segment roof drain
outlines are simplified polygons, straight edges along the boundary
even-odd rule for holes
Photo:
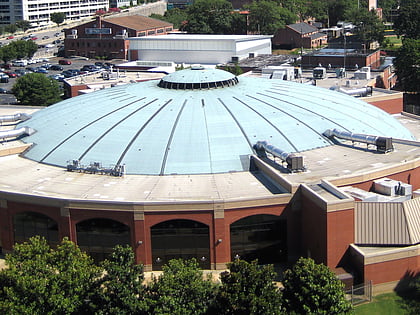
[[[21,121],[25,121],[31,118],[31,116],[25,113],[17,113],[19,114],[12,115],[8,115],[0,116],[0,124],[4,123],[5,122],[15,122],[20,120]]]
[[[1,131],[0,132],[0,139],[4,140],[8,138],[16,138],[25,135],[31,135],[36,132],[36,130],[29,127],[22,127],[20,128],[11,130]]]
[[[258,152],[264,151],[269,153],[276,157],[280,158],[282,161],[287,163],[287,169],[291,171],[292,172],[300,171],[304,171],[303,161],[303,157],[295,155],[296,154],[286,152],[280,149],[275,146],[270,144],[266,141],[259,141],[254,145],[254,149]]]
[[[363,134],[359,134],[353,133],[346,131],[342,131],[335,129],[327,129],[323,134],[329,138],[336,137],[342,139],[350,140],[353,142],[357,142],[376,145],[378,152],[385,153],[393,151],[392,138],[388,137],[383,137]]]

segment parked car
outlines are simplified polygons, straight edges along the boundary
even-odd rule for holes
[[[0,83],[8,83],[9,81],[9,77],[5,74],[1,73],[0,76]]]
[[[62,82],[65,78],[66,77],[62,74],[51,74],[53,75],[49,75],[49,77],[55,80]]]
[[[4,73],[8,75],[10,79],[11,78],[15,78],[18,77],[18,74],[14,72],[10,71],[5,71]]]
[[[48,44],[44,46],[46,47],[44,48],[52,48],[56,46],[53,44]]]
[[[60,59],[58,63],[61,65],[71,65],[71,61],[69,60],[64,59]]]
[[[59,39],[55,40],[51,43],[53,44],[57,44],[61,43],[61,40]]]
[[[46,35],[42,37],[42,40],[45,40],[50,38],[50,37]]]
[[[59,65],[52,65],[49,70],[59,71],[63,71],[63,67]]]
[[[12,35],[9,36],[5,39],[9,40],[14,39],[14,36]]]
[[[14,60],[16,61],[12,61],[12,65],[16,67],[23,67],[28,65],[28,61],[26,60]]]
[[[48,74],[48,70],[42,67],[38,67],[34,69],[34,71],[35,73],[39,73]]]
[[[38,39],[37,37],[31,37],[30,39],[34,41]]]
[[[16,69],[15,72],[19,77],[24,75],[28,73],[29,73],[31,72],[25,69]]]
[[[53,35],[56,37],[58,37],[62,35],[60,34],[62,33],[58,32]]]
[[[3,88],[0,88],[0,94],[6,94],[11,92]]]

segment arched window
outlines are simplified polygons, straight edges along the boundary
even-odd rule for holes
[[[190,220],[171,220],[157,224],[151,228],[152,248],[153,270],[161,270],[162,266],[172,259],[176,259],[180,258],[187,259],[196,258],[199,263],[201,268],[206,269],[210,269],[210,254],[209,227],[202,223]]]
[[[30,238],[34,236],[39,235],[43,237],[47,240],[48,244],[52,246],[56,246],[59,242],[58,231],[58,227],[57,222],[47,216],[39,213],[33,212],[22,212],[14,215],[13,219],[14,231],[14,241],[20,243],[26,241]]]
[[[77,242],[79,247],[93,257],[95,261],[102,261],[111,253],[116,245],[130,245],[130,230],[128,226],[117,221],[109,219],[96,218],[98,219],[92,219],[80,222],[76,224]]]
[[[272,263],[278,263],[287,260],[287,227],[286,220],[281,219],[276,215],[254,215],[239,220],[231,224],[230,229],[231,251],[231,257],[232,261],[236,257],[249,261],[257,259],[261,264]]]

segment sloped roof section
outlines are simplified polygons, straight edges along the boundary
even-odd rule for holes
[[[299,23],[298,23],[287,25],[287,26],[296,32],[301,34],[303,35],[314,32],[318,31],[319,30],[315,27],[307,23],[301,22]]]
[[[420,243],[420,197],[402,202],[355,202],[356,213],[355,236],[355,243],[359,245],[378,246],[376,245],[387,246],[403,246],[412,245]]]
[[[156,28],[173,26],[172,24],[167,22],[140,15],[133,15],[129,16],[117,17],[107,18],[102,21],[118,25],[139,31],[151,29]]]

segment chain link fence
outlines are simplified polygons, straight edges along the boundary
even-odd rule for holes
[[[370,281],[354,286],[353,286],[349,289],[345,291],[346,297],[351,303],[354,306],[362,303],[369,302],[372,300],[372,281]]]

